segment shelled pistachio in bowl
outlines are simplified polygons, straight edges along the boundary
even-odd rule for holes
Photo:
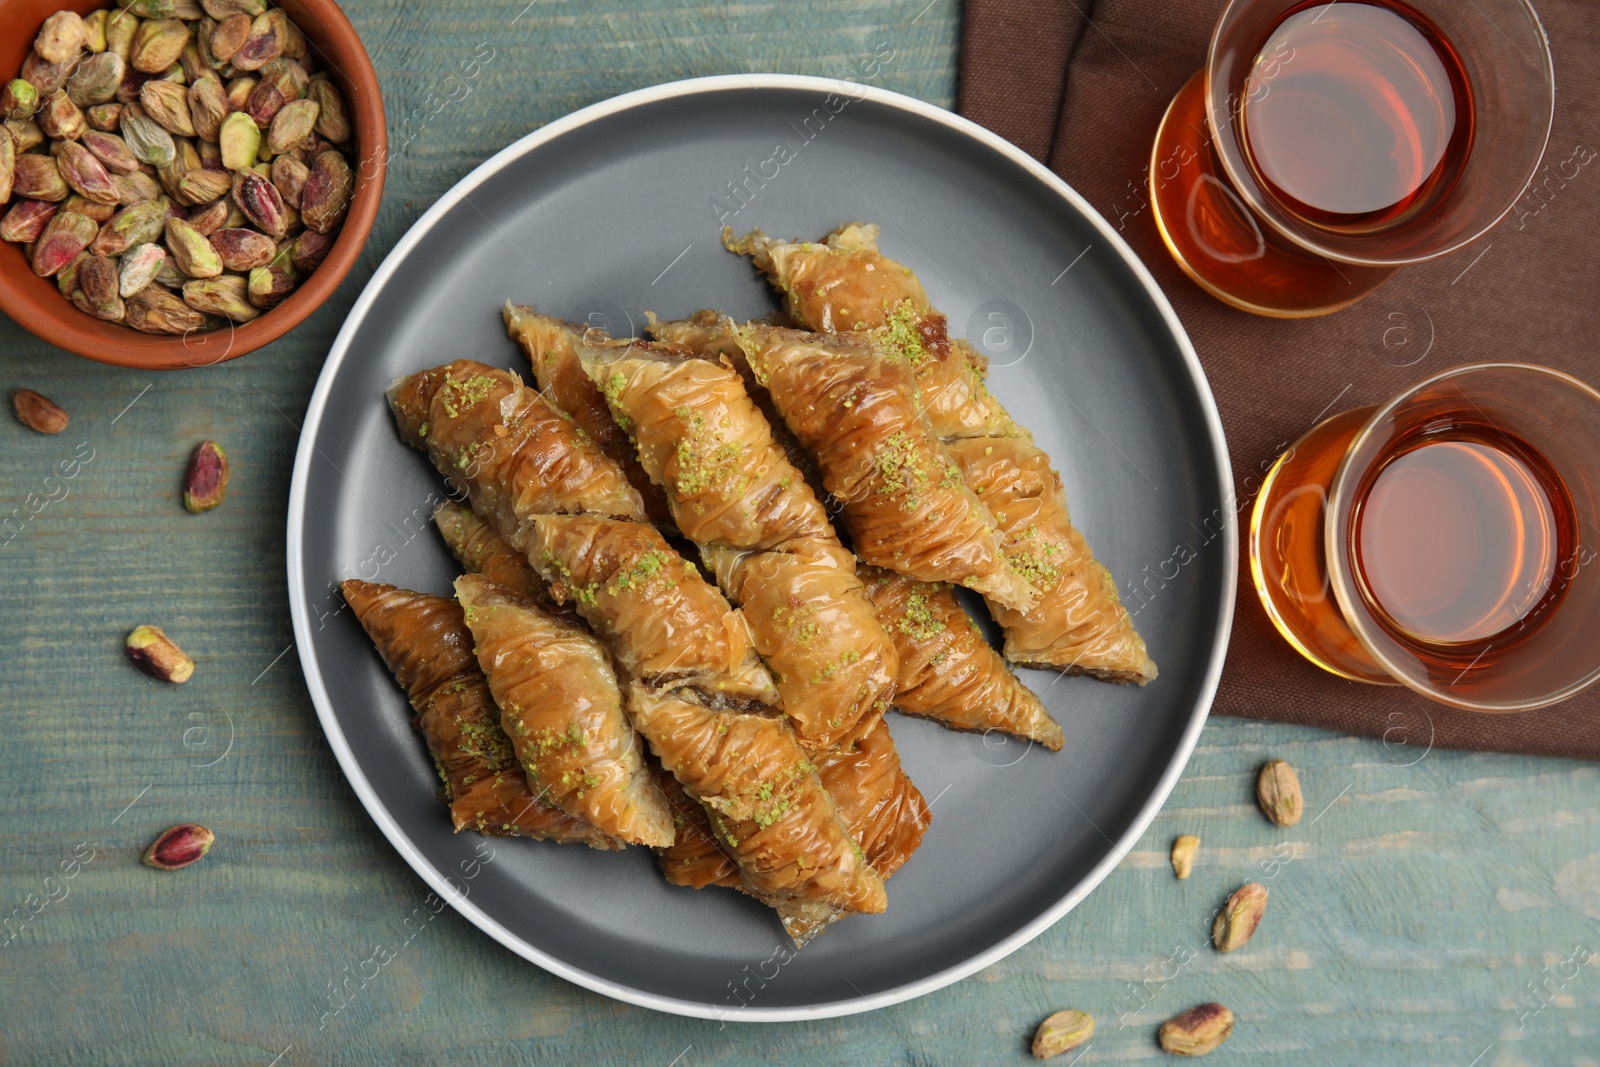
[[[0,86],[0,239],[22,245],[34,274],[55,279],[63,297],[86,314],[148,333],[182,334],[251,320],[280,303],[326,256],[350,206],[354,189],[352,124],[341,91],[318,68],[304,36],[284,12],[258,0],[125,0],[122,5],[81,15],[62,10],[45,19],[17,77]]]

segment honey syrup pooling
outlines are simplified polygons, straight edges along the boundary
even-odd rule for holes
[[[1573,507],[1563,484],[1536,450],[1494,429],[1455,428],[1444,434],[1419,434],[1400,445],[1368,479],[1352,527],[1357,577],[1363,596],[1396,638],[1414,646],[1468,648],[1502,646],[1537,627],[1560,599],[1565,584],[1556,581],[1559,564],[1573,552],[1576,534]]]
[[[1459,175],[1471,146],[1473,107],[1467,79],[1454,49],[1425,19],[1402,4],[1318,1],[1299,6],[1278,22],[1262,46],[1246,84],[1239,119],[1240,139],[1254,174],[1281,207],[1316,227],[1361,231],[1383,228],[1412,218],[1440,201]]]

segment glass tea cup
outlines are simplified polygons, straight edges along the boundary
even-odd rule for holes
[[[1487,363],[1451,368],[1419,382],[1385,404],[1354,409],[1322,421],[1280,456],[1263,483],[1251,517],[1248,548],[1253,582],[1270,619],[1289,643],[1315,664],[1348,680],[1404,685],[1434,700],[1467,710],[1504,713],[1540,707],[1568,698],[1600,678],[1600,484],[1600,391],[1562,372],[1529,364]]]
[[[1158,229],[1178,264],[1203,288],[1236,308],[1273,317],[1302,317],[1340,310],[1375,289],[1399,267],[1441,257],[1474,241],[1514,208],[1540,167],[1553,119],[1554,87],[1548,44],[1538,17],[1525,0],[1231,0],[1214,29],[1206,65],[1178,91],[1158,129],[1149,169],[1149,192]]]

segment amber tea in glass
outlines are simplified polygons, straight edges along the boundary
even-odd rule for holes
[[[1540,164],[1554,105],[1548,53],[1537,17],[1523,0],[1480,0],[1469,6],[1446,0],[1232,0],[1218,23],[1206,65],[1176,95],[1157,134],[1148,176],[1154,216],[1164,240],[1180,265],[1207,291],[1247,311],[1284,317],[1320,314],[1346,306],[1381,284],[1398,266],[1443,255],[1477,238],[1511,209]]]
[[[1473,710],[1516,711],[1563,699],[1600,677],[1600,632],[1587,622],[1600,603],[1600,450],[1600,394],[1575,378],[1526,364],[1483,364],[1452,369],[1423,381],[1388,403],[1348,411],[1320,423],[1279,459],[1264,482],[1252,516],[1249,551],[1254,582],[1273,624],[1309,659],[1333,673],[1358,681],[1406,684],[1432,698]]]

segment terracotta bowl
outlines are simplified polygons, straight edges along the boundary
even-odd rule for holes
[[[386,125],[377,77],[356,32],[333,0],[282,0],[278,5],[305,34],[316,62],[340,88],[349,109],[359,161],[351,160],[356,179],[351,207],[326,258],[283,303],[249,323],[193,333],[183,337],[144,334],[120,324],[100,321],[82,312],[61,296],[54,279],[33,275],[21,246],[0,241],[0,309],[31,333],[59,347],[99,362],[145,369],[171,369],[211,365],[236,358],[272,342],[308,317],[338,286],[357,259],[371,231],[381,198],[387,154]],[[108,5],[104,0],[5,0],[0,5],[0,81],[16,77],[42,22],[63,7],[83,14]]]

